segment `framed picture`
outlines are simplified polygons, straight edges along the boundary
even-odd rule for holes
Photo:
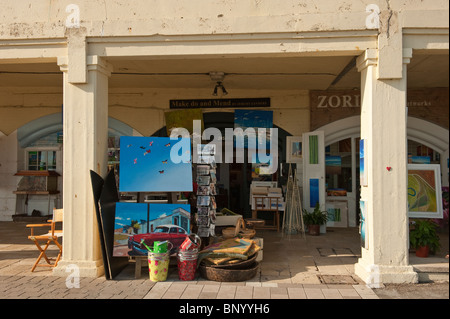
[[[416,218],[434,218],[438,219],[443,217],[442,199],[440,173],[440,164],[408,164],[408,207],[409,217]]]
[[[302,137],[300,136],[287,136],[286,149],[286,155],[287,163],[301,163],[302,161]]]
[[[347,202],[345,201],[327,201],[326,204],[327,218],[328,216],[327,223],[327,227],[348,227],[348,216]]]

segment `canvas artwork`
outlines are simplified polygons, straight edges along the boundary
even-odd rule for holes
[[[183,242],[190,232],[190,205],[184,204],[158,204],[123,202],[117,202],[115,212],[114,239],[113,256],[125,256],[147,255],[147,249],[141,243],[142,239],[146,245],[152,248],[155,241],[171,241],[174,250]]]
[[[347,202],[341,201],[327,201],[326,205],[327,217],[327,227],[347,227],[347,211]]]
[[[341,174],[341,169],[342,161],[341,156],[332,156],[328,155],[325,157],[326,167],[326,174],[331,174],[329,175],[337,174],[337,175]]]
[[[309,136],[309,164],[319,164],[319,148],[318,150],[319,137],[316,135],[313,135]]]
[[[362,186],[366,186],[368,185],[367,178],[367,151],[365,148],[365,140],[361,138],[360,143],[359,149],[360,173],[360,185]]]
[[[289,136],[287,137],[286,150],[286,155],[287,163],[301,163],[302,159],[302,137],[300,136]]]
[[[121,148],[120,173],[120,182],[119,191],[124,192],[168,192],[183,191],[188,192],[192,191],[192,173],[190,147],[190,138],[181,138],[174,140],[164,137],[137,137],[121,136],[120,141]],[[171,156],[172,147],[176,147],[174,152],[182,159],[179,163],[174,162]]]
[[[360,201],[360,215],[359,232],[361,240],[361,247],[367,249],[369,249],[367,231],[367,223],[366,225],[367,219],[367,211],[366,202],[364,201]]]
[[[319,202],[319,179],[310,179],[310,207],[313,208],[315,207],[317,202]]]
[[[408,209],[410,217],[421,218],[443,218],[442,199],[440,176],[440,164],[408,164]]]
[[[165,116],[167,135],[170,136],[174,128],[184,128],[188,130],[190,134],[193,134],[193,126],[194,120],[201,120],[201,131],[203,132],[204,128],[203,113],[202,109],[196,109],[180,110],[165,112]]]
[[[238,147],[248,148],[249,145],[255,145],[251,148],[257,148],[266,147],[266,149],[270,149],[270,130],[273,126],[273,111],[247,110],[235,110],[234,128],[241,128],[244,132],[247,128],[251,128],[255,129],[255,133],[247,136],[243,136],[243,146],[238,142],[240,135],[234,134],[236,135],[235,142],[235,146]],[[262,130],[258,135],[257,128],[266,128],[265,135]]]

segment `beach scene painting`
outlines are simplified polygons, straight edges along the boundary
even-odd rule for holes
[[[119,173],[120,177],[119,192],[161,192],[192,191],[192,167],[190,138],[184,138],[172,139],[168,137],[148,137],[120,136],[120,142],[121,148],[120,171]],[[175,148],[173,153],[177,156],[172,155],[172,148]]]

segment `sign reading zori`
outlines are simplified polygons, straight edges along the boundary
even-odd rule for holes
[[[198,147],[210,147],[215,150],[214,159],[216,163],[233,163],[234,158],[236,163],[245,163],[245,155],[244,139],[247,138],[248,162],[252,162],[253,157],[256,153],[260,163],[268,164],[267,170],[269,174],[275,173],[278,165],[278,132],[277,128],[247,128],[244,130],[241,128],[225,128],[225,137],[223,140],[221,131],[217,128],[208,128],[201,132],[201,120],[193,120],[193,127],[192,142],[193,146],[192,159],[193,163],[201,163],[201,156],[197,153]],[[172,146],[170,154],[170,159],[174,164],[183,162],[190,161],[184,154],[190,153],[190,146],[185,143],[178,143]],[[190,134],[188,130],[184,128],[176,128],[171,131],[170,140],[176,140],[180,137],[185,138],[189,138]],[[222,144],[225,140],[225,154],[222,154]],[[202,140],[206,141],[210,140],[209,144],[202,143]],[[234,147],[237,151],[234,157]]]

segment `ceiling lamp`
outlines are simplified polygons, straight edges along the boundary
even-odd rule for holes
[[[225,76],[224,72],[210,72],[209,74],[212,81],[216,82],[216,84],[213,92],[213,96],[217,96],[218,94],[218,89],[220,88],[222,92],[223,95],[227,95],[228,93],[222,83],[223,83],[224,78]]]

